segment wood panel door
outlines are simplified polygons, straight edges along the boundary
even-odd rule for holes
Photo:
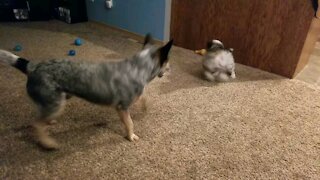
[[[171,36],[175,41],[175,45],[194,50],[204,48],[209,40],[214,39],[219,39],[227,46],[235,49],[235,54],[236,62],[292,78],[295,72],[309,29],[310,25],[315,13],[312,4],[312,0],[172,0]]]

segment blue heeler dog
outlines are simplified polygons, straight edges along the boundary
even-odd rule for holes
[[[162,77],[166,68],[168,61],[168,55],[174,40],[172,40],[162,47],[158,48],[152,43],[152,37],[147,34],[142,50],[131,57],[118,62],[108,62],[96,63],[82,62],[63,60],[51,60],[46,62],[34,63],[19,57],[7,51],[0,50],[0,61],[10,65],[20,70],[28,76],[27,87],[27,93],[39,108],[40,112],[40,117],[33,125],[36,139],[43,148],[50,149],[58,149],[58,143],[48,134],[47,127],[58,115],[63,108],[64,103],[69,96],[76,96],[97,104],[113,106],[117,111],[126,128],[127,137],[131,142],[140,139],[134,133],[132,120],[129,111],[130,106],[136,102],[142,94],[145,86],[156,77]]]

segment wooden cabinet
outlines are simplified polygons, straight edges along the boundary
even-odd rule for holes
[[[236,62],[254,67],[291,78],[301,69],[305,63],[299,63],[306,41],[315,12],[313,4],[311,0],[212,0],[172,0],[171,37],[175,39],[175,44],[182,47],[194,50],[204,48],[208,40],[215,39],[220,39],[227,46],[235,49],[235,54]]]

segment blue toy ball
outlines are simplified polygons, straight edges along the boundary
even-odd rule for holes
[[[76,55],[76,51],[74,50],[70,50],[68,54],[70,56],[75,56]]]
[[[76,44],[74,45],[81,46],[82,44],[82,42],[80,38],[77,38],[74,43]]]
[[[21,45],[17,45],[14,47],[14,51],[21,51],[22,50],[22,46]]]

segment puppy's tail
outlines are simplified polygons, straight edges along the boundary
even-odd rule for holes
[[[18,56],[8,51],[2,50],[0,48],[0,62],[2,62],[6,64],[10,65],[16,68],[22,72],[26,74],[28,73],[27,66],[28,68],[29,61],[25,59],[21,58]]]

